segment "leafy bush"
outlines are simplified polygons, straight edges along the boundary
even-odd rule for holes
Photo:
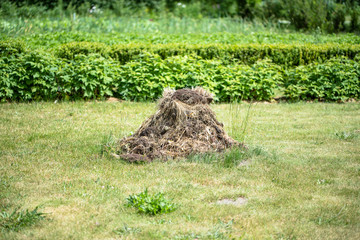
[[[169,87],[177,89],[189,87],[201,86],[215,94],[215,100],[222,101],[231,101],[244,99],[269,100],[272,98],[277,83],[282,80],[281,70],[269,61],[258,62],[252,66],[240,65],[223,65],[220,61],[212,60],[205,60],[197,56],[180,56],[170,57],[163,61],[158,55],[144,54],[137,59],[128,63],[121,67],[118,97],[128,100],[136,100],[140,101],[147,100],[154,100],[160,97],[164,88]]]
[[[139,57],[136,61],[132,61],[122,66],[120,70],[120,76],[118,81],[119,89],[115,96],[119,97],[126,100],[135,100],[137,101],[154,100],[160,97],[162,93],[163,89],[166,84],[167,68],[159,57],[145,54]]]
[[[218,75],[216,82],[218,87],[217,96],[220,100],[225,102],[241,100],[271,100],[274,94],[274,91],[283,80],[281,68],[273,64],[269,60],[257,61],[253,66],[239,65],[231,69],[225,69],[225,72]]]
[[[10,56],[0,57],[0,98],[2,101],[7,100],[19,101],[40,100],[47,100],[56,98],[58,89],[57,76],[60,65],[60,62],[49,54],[43,53],[34,52],[30,53],[26,53],[14,56]]]
[[[119,65],[110,59],[106,59],[98,54],[92,54],[87,56],[83,55],[76,55],[74,59],[65,63],[59,78],[60,80],[59,93],[62,98],[69,99],[94,99],[103,98],[108,96],[112,96],[118,85],[113,80],[117,78]]]
[[[60,99],[70,100],[79,99],[97,99],[112,96],[114,91],[116,91],[117,83],[113,80],[117,78],[119,65],[110,59],[106,59],[98,54],[84,55],[76,55],[73,60],[63,61],[48,54],[43,52],[33,52],[14,56],[0,57],[0,99],[3,101],[9,100],[14,101],[32,101]]]
[[[24,211],[25,210],[18,211],[18,209],[16,209],[11,213],[4,212],[0,212],[0,227],[4,230],[19,231],[21,228],[33,225],[37,223],[39,221],[45,219],[45,214],[41,212],[38,212],[38,208],[37,206],[34,210],[30,211],[28,209]]]
[[[135,100],[139,101],[148,100],[155,100],[161,96],[164,88],[169,87],[177,89],[187,87],[202,86],[212,92],[215,92],[215,83],[210,73],[214,72],[216,68],[221,67],[220,62],[205,60],[195,56],[183,57],[170,57],[163,61],[158,55],[144,54],[137,59],[126,64],[121,67],[121,74],[119,85],[119,97],[128,100]]]
[[[76,50],[77,43],[71,48],[64,47],[63,58],[58,58],[51,54],[43,51],[27,51],[22,42],[2,42],[0,44],[0,101],[32,101],[60,99],[70,100],[81,99],[101,99],[112,96],[127,100],[143,101],[154,100],[160,98],[164,88],[169,87],[176,89],[188,87],[201,86],[213,93],[216,101],[225,102],[243,100],[271,100],[276,89],[282,88],[288,98],[294,100],[321,99],[329,101],[345,100],[349,98],[359,98],[359,64],[360,48],[356,45],[344,45],[336,50],[335,45],[311,46],[309,50],[302,45],[278,45],[274,46],[253,44],[247,45],[188,45],[172,44],[147,46],[140,44],[138,49],[132,45],[126,46],[122,55],[114,55],[120,62],[109,57],[119,49],[111,53],[115,48],[105,50],[99,45],[85,44],[83,50]],[[317,63],[299,66],[295,69],[290,69],[292,65],[303,64],[317,59]],[[353,59],[339,57],[327,60],[331,56],[348,56]],[[283,69],[287,69],[285,74]]]
[[[125,200],[127,200],[127,204],[125,204],[129,207],[134,207],[139,211],[137,212],[147,214],[151,215],[154,215],[173,212],[177,209],[177,205],[164,198],[164,197],[163,193],[157,193],[153,195],[149,195],[147,188],[145,191],[138,194],[131,195]]]
[[[354,98],[358,99],[360,96],[360,67],[359,63],[345,58],[336,58],[325,62],[326,63],[316,63],[305,66],[300,66],[295,69],[288,71],[285,78],[285,82],[284,86],[285,90],[285,94],[289,99],[298,100],[307,100],[316,99],[330,101],[344,101],[350,98]]]

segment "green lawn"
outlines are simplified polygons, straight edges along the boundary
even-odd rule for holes
[[[135,165],[129,164],[102,154],[102,145],[110,141],[112,137],[121,138],[135,131],[146,118],[156,111],[155,103],[137,103],[77,102],[63,103],[0,104],[0,207],[1,239],[197,239],[354,239],[360,239],[360,103],[337,104],[321,103],[270,104],[254,103],[248,112],[248,103],[211,105],[220,121],[224,123],[229,136],[243,140],[250,147],[244,164],[229,168],[213,163],[202,163],[184,160]],[[143,192],[146,187],[150,193],[164,192],[166,198],[179,205],[178,209],[168,214],[152,216],[138,214],[135,209],[125,207],[126,199],[129,195]],[[4,212],[10,213],[17,208],[33,210],[36,206],[40,206],[39,211],[47,213],[46,218],[31,226],[22,228],[18,231],[7,230],[4,226],[6,219]],[[236,199],[240,197],[248,199],[247,203],[241,206],[215,204],[220,199]],[[249,120],[244,135],[242,127],[247,116]]]

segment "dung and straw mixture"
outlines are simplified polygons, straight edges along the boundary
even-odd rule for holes
[[[119,157],[130,162],[149,162],[155,159],[161,159],[166,160],[181,157],[185,157],[192,153],[219,152],[234,146],[244,146],[230,137],[224,132],[223,124],[217,121],[216,117],[209,105],[213,99],[212,95],[200,87],[194,89],[166,90],[163,92],[163,96],[159,101],[157,112],[144,122],[134,134],[119,141],[118,146],[120,154]]]

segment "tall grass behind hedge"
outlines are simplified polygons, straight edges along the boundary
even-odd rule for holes
[[[90,33],[135,33],[140,34],[153,33],[179,34],[198,33],[215,33],[219,32],[240,33],[244,33],[249,34],[253,32],[269,31],[274,32],[283,32],[276,24],[270,23],[252,22],[237,18],[204,18],[200,19],[188,18],[160,18],[156,19],[140,17],[116,17],[112,16],[108,17],[83,17],[75,14],[68,17],[44,18],[38,18],[36,17],[28,19],[20,18],[10,18],[0,19],[0,32],[12,35],[45,32],[52,32],[54,33],[63,31],[68,32],[80,31]]]
[[[13,18],[30,19],[38,17],[47,18],[71,18],[75,21],[81,17],[102,18],[119,17],[132,18],[161,19],[167,21],[163,26],[169,31],[180,29],[183,33],[185,29],[193,29],[191,24],[196,24],[206,19],[207,24],[200,27],[203,32],[213,29],[213,19],[229,18],[240,22],[244,19],[255,22],[255,26],[260,25],[265,25],[270,28],[274,25],[279,28],[289,28],[299,30],[319,30],[330,33],[337,32],[356,32],[360,30],[359,18],[360,10],[358,1],[328,0],[294,0],[290,1],[284,0],[271,1],[265,0],[248,0],[244,1],[232,0],[221,1],[213,0],[208,1],[198,0],[185,1],[165,0],[107,1],[103,0],[91,1],[77,0],[67,1],[39,1],[17,0],[2,0],[0,4],[0,15],[6,18]],[[232,27],[237,25],[222,24],[222,21],[216,21],[216,29],[223,31],[233,31]],[[159,29],[142,21],[139,28],[146,30]],[[173,24],[172,19],[186,19],[179,25]],[[112,23],[103,26],[109,26],[109,30],[113,29]],[[115,30],[126,30],[127,28],[118,28]],[[137,28],[138,24],[131,27]],[[188,19],[193,19],[189,23]]]

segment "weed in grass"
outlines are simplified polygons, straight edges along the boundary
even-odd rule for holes
[[[229,168],[238,166],[239,163],[246,159],[247,155],[248,157],[246,150],[238,149],[234,149],[236,148],[232,149],[226,153],[224,154],[223,165],[224,167]]]
[[[317,179],[317,185],[325,185],[334,183],[334,180],[322,179]]]
[[[135,234],[141,232],[141,229],[139,228],[134,227],[130,227],[125,224],[123,226],[112,231],[116,234],[120,236],[128,235],[133,234]]]
[[[289,233],[285,232],[287,233],[280,233],[276,235],[277,239],[280,240],[295,240],[297,239],[296,236],[293,235],[293,230],[289,230]]]
[[[240,142],[244,142],[246,134],[247,129],[249,124],[250,117],[251,112],[250,112],[252,105],[252,103],[249,104],[246,111],[245,116],[241,122],[238,120],[241,119],[240,112],[241,104],[236,102],[234,103],[230,103],[229,106],[230,106],[228,116],[230,116],[230,135],[234,137],[234,139],[235,139]]]
[[[10,185],[6,178],[1,178],[0,181],[0,209],[4,209],[9,205],[7,204],[6,204],[4,200],[5,200],[11,186]]]
[[[193,233],[187,233],[185,234],[180,234],[175,236],[174,239],[179,240],[189,240],[196,239],[200,239],[203,237],[199,234]]]
[[[173,222],[170,220],[162,219],[158,219],[160,220],[155,220],[155,221],[151,223],[156,224],[161,224],[159,225],[164,224],[169,224]]]
[[[184,216],[187,221],[193,221],[197,219],[193,216],[189,214],[188,214]]]
[[[344,205],[337,214],[334,215],[330,217],[322,216],[319,217],[314,220],[315,223],[319,225],[323,225],[332,223],[333,222],[342,214],[344,209],[345,209],[346,205]]]
[[[354,138],[358,137],[358,133],[357,135],[356,132],[340,131],[335,133],[336,138],[340,139],[341,140],[345,140],[345,141],[354,139]]]
[[[101,155],[109,154],[113,152],[115,152],[115,147],[117,140],[114,135],[113,135],[111,131],[109,134],[110,135],[104,136],[100,146],[102,148],[100,149]]]
[[[204,233],[189,233],[176,235],[174,239],[179,239],[183,240],[192,239],[233,239],[231,235],[232,231],[233,231],[232,226],[234,221],[232,219],[228,222],[224,222],[220,220],[219,220],[218,224],[211,229]],[[237,238],[240,239],[242,238]]]
[[[175,204],[170,202],[169,200],[165,199],[164,194],[160,192],[153,195],[149,195],[147,188],[145,191],[138,194],[131,195],[125,200],[127,200],[127,204],[125,204],[129,207],[134,207],[139,211],[137,212],[142,213],[150,215],[154,215],[172,212],[176,210],[178,206]]]
[[[269,155],[260,145],[255,147],[249,147],[248,149],[240,148],[232,148],[224,152],[220,153],[207,153],[190,155],[187,160],[190,162],[213,164],[226,168],[232,168],[242,166],[248,161],[252,158],[256,156],[263,155],[267,157]]]
[[[216,153],[203,153],[199,154],[192,154],[188,156],[187,161],[190,162],[200,163],[213,164],[219,163],[218,154]]]
[[[261,155],[265,155],[269,154],[267,152],[263,147],[259,146],[256,146],[251,149],[251,150],[253,154],[253,155],[257,156]]]
[[[38,208],[37,206],[34,210],[30,211],[28,209],[19,211],[18,212],[19,208],[15,209],[12,213],[5,212],[1,212],[0,215],[0,225],[2,230],[14,231],[18,231],[24,227],[30,226],[35,224],[39,221],[45,219],[45,213],[39,212],[38,213]]]

